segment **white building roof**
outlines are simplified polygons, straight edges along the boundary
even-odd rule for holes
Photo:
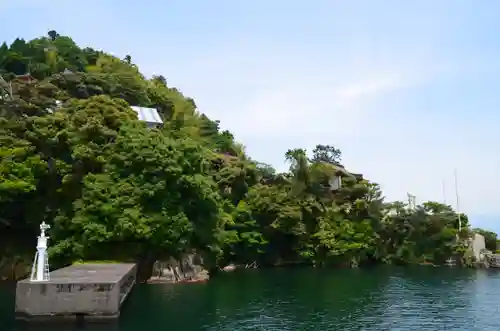
[[[147,123],[152,124],[163,124],[163,122],[157,110],[153,108],[149,108],[136,106],[131,106],[131,107],[137,114],[138,115],[138,119]]]
[[[56,110],[62,106],[63,102],[60,100],[55,100],[55,109],[51,108],[47,108],[46,110],[50,113],[53,114]]]

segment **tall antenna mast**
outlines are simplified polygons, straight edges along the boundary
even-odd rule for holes
[[[459,199],[458,188],[457,171],[455,167],[454,172],[455,191],[456,197],[456,209],[458,217],[458,229],[460,233],[462,228],[462,227],[460,210],[459,207]]]
[[[445,182],[446,181],[442,180],[442,192],[443,204],[447,205],[446,204],[446,197]]]

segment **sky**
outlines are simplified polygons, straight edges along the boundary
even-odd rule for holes
[[[500,231],[500,1],[426,0],[412,1],[382,0],[248,1],[219,0],[205,1],[98,0],[74,1],[0,0],[0,39],[10,42],[17,37],[29,39],[43,35],[53,29],[63,35],[69,35],[80,45],[102,49],[123,58],[127,53],[146,75],[163,74],[169,83],[194,99],[200,111],[221,122],[222,128],[232,131],[251,157],[285,171],[284,153],[290,148],[305,148],[311,151],[317,143],[333,145],[343,150],[343,162],[348,169],[380,184],[387,199],[405,200],[407,192],[416,196],[417,203],[430,200],[445,202],[457,208],[454,172],[456,168],[460,211],[467,213],[472,225]]]

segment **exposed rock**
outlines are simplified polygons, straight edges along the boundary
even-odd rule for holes
[[[229,264],[231,265],[228,265],[223,268],[222,267],[222,271],[226,272],[230,272],[236,270],[237,267],[233,264]]]
[[[199,282],[209,280],[209,274],[207,270],[202,267],[203,261],[200,255],[193,253],[183,255],[179,261],[173,258],[171,258],[165,261],[156,261],[153,267],[152,277],[147,281],[150,283],[168,283],[191,282]]]

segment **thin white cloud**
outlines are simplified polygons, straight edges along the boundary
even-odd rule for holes
[[[357,84],[345,86],[340,88],[336,91],[335,96],[340,99],[349,102],[355,101],[366,97],[372,96],[376,96],[385,92],[396,89],[401,82],[394,77],[379,77],[378,79],[370,81],[361,82]]]
[[[392,63],[390,65],[337,57],[330,60],[322,58],[315,59],[313,54],[303,53],[301,57],[297,55],[280,57],[278,49],[248,53],[248,48],[236,50],[233,46],[231,51],[221,50],[217,56],[203,56],[202,60],[189,63],[192,74],[174,78],[182,90],[189,90],[196,98],[201,110],[220,120],[222,125],[234,129],[240,138],[244,139],[258,131],[259,135],[274,136],[285,136],[317,132],[331,132],[349,134],[349,126],[340,124],[358,121],[362,127],[365,123],[361,120],[374,111],[367,108],[366,104],[376,100],[382,96],[420,84],[434,72],[425,72],[426,62]],[[207,88],[208,83],[218,89],[218,94]],[[223,93],[223,103],[220,99],[219,93]]]
[[[500,71],[497,49],[465,46],[456,40],[467,38],[455,31],[470,31],[473,12],[467,17],[449,11],[449,6],[431,3],[382,7],[367,1],[362,10],[349,2],[324,2],[324,6],[308,5],[288,18],[275,3],[278,14],[259,11],[259,19],[246,17],[244,7],[237,6],[244,22],[224,29],[212,22],[224,22],[228,6],[210,7],[215,13],[198,17],[189,29],[168,19],[169,11],[161,12],[161,18],[152,19],[151,6],[120,6],[118,16],[114,4],[77,7],[78,12],[89,11],[89,15],[66,15],[75,11],[75,3],[57,1],[58,5],[52,8],[43,3],[44,16],[39,14],[43,2],[32,0],[0,1],[0,13],[30,7],[36,30],[54,28],[61,33],[71,35],[80,43],[124,55],[128,53],[146,74],[159,73],[165,75],[171,84],[195,99],[201,111],[221,121],[221,126],[234,132],[252,157],[284,169],[283,155],[287,148],[304,147],[311,149],[317,143],[337,145],[343,151],[345,164],[350,168],[381,184],[390,199],[404,199],[406,191],[415,194],[419,200],[443,200],[441,184],[445,180],[448,203],[454,202],[453,167],[458,168],[462,211],[473,214],[500,214],[500,156],[495,145],[500,139],[500,132],[496,128],[498,117],[484,118],[466,116],[466,109],[472,113],[472,104],[458,111],[465,88],[441,98],[438,93],[429,93],[430,85],[440,93],[448,87],[437,83],[447,81],[448,86],[465,78]],[[128,12],[133,12],[139,22],[131,31]],[[300,17],[304,25],[299,27],[291,17]],[[83,22],[90,14],[94,20],[91,26]],[[146,17],[156,25],[145,24],[141,17]],[[374,16],[370,10],[381,11]],[[190,12],[187,7],[178,12]],[[56,21],[58,26],[46,26]]]
[[[348,135],[352,134],[352,128],[348,123],[362,121],[358,126],[361,130],[367,123],[361,120],[370,116],[370,112],[361,106],[366,102],[402,87],[403,83],[388,77],[379,77],[371,81],[365,81],[344,86],[334,83],[302,84],[297,80],[298,84],[293,84],[283,82],[282,86],[276,89],[262,91],[251,98],[236,112],[229,114],[220,114],[223,124],[232,128],[245,138],[257,133],[271,138],[278,136],[285,137],[308,134],[331,133],[338,135]]]
[[[412,109],[412,92],[440,80],[467,73],[480,67],[452,61],[445,62],[425,56],[411,57],[411,52],[395,54],[380,61],[363,59],[354,60],[348,56],[324,59],[311,63],[308,56],[280,59],[278,49],[272,49],[274,56],[266,58],[266,52],[238,52],[234,49],[230,52],[221,51],[218,57],[205,58],[205,66],[195,61],[189,63],[193,74],[183,79],[179,76],[181,89],[195,96],[200,109],[221,122],[222,126],[233,131],[238,139],[246,145],[251,156],[284,170],[283,155],[287,148],[305,147],[310,150],[318,143],[333,144],[343,149],[345,164],[354,171],[364,173],[368,178],[381,184],[389,199],[405,199],[406,191],[415,194],[419,200],[444,200],[441,188],[443,179],[449,191],[448,202],[452,203],[453,186],[450,180],[454,167],[458,167],[461,183],[461,210],[470,213],[500,213],[500,185],[490,185],[484,189],[477,181],[477,174],[485,170],[484,162],[500,167],[500,159],[494,155],[491,144],[485,144],[481,137],[500,138],[490,126],[475,122],[459,123],[458,118],[443,118],[424,109]],[[491,170],[487,172],[491,182],[500,183],[500,177]],[[466,132],[470,135],[479,135],[477,139],[468,139],[464,136],[455,137],[457,132]],[[459,151],[483,148],[473,155]]]

